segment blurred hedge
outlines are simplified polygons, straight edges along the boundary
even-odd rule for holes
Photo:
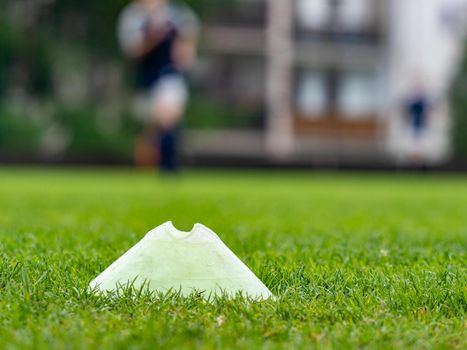
[[[9,109],[4,106],[0,106],[0,155],[5,158],[20,157],[30,154],[31,150],[36,150],[38,147],[41,134],[41,130],[39,126],[34,124],[27,116],[19,112]]]

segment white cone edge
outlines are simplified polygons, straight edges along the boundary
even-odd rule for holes
[[[151,291],[163,293],[170,291],[176,291],[185,296],[189,295],[194,292],[202,292],[204,297],[227,295],[232,297],[239,294],[257,300],[264,300],[273,296],[269,289],[258,278],[222,241],[213,231],[201,224],[195,224],[190,232],[179,231],[169,221],[146,233],[145,237],[130,249],[107,268],[90,283],[90,288],[97,292],[115,292],[122,286],[132,285],[136,290],[143,287]]]

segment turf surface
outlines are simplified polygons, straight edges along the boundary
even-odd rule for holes
[[[151,174],[124,170],[118,171],[14,169],[0,169],[0,348],[84,349],[203,348],[367,348],[466,349],[467,333],[466,319],[467,177],[437,176],[304,173],[186,173],[177,179],[158,179]],[[274,301],[251,303],[244,300],[220,300],[210,304],[196,296],[186,299],[169,296],[157,300],[148,296],[107,300],[90,295],[85,289],[89,281],[136,242],[150,229],[170,219],[179,229],[189,230],[194,222],[201,222],[215,230],[232,250],[261,278],[277,297]]]

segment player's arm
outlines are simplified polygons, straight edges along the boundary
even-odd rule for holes
[[[197,47],[198,39],[197,35],[180,35],[174,44],[173,51],[173,57],[174,61],[179,68],[183,70],[187,70],[191,68],[194,64],[196,60],[197,56]]]
[[[180,17],[179,36],[174,44],[172,56],[175,63],[181,70],[188,70],[193,66],[197,57],[197,50],[200,27],[198,20],[192,11],[187,8],[180,8]]]

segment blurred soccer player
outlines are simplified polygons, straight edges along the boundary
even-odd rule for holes
[[[426,151],[432,137],[430,134],[430,128],[432,127],[433,119],[433,111],[436,106],[437,102],[429,92],[430,90],[420,78],[414,81],[412,90],[403,104],[403,113],[407,127],[411,152],[410,151],[411,162],[417,165],[425,162],[426,155]]]
[[[135,0],[124,9],[119,20],[118,35],[121,46],[125,54],[134,63],[136,76],[135,83],[139,93],[143,98],[145,106],[145,116],[153,138],[152,142],[160,155],[160,168],[164,171],[174,171],[179,167],[178,151],[180,126],[188,98],[188,91],[185,74],[194,62],[196,55],[196,48],[199,24],[195,16],[187,6],[175,5],[166,0]]]
[[[408,99],[404,107],[407,123],[412,131],[414,138],[422,137],[427,127],[429,120],[429,115],[431,107],[431,102],[424,91],[418,88]]]

